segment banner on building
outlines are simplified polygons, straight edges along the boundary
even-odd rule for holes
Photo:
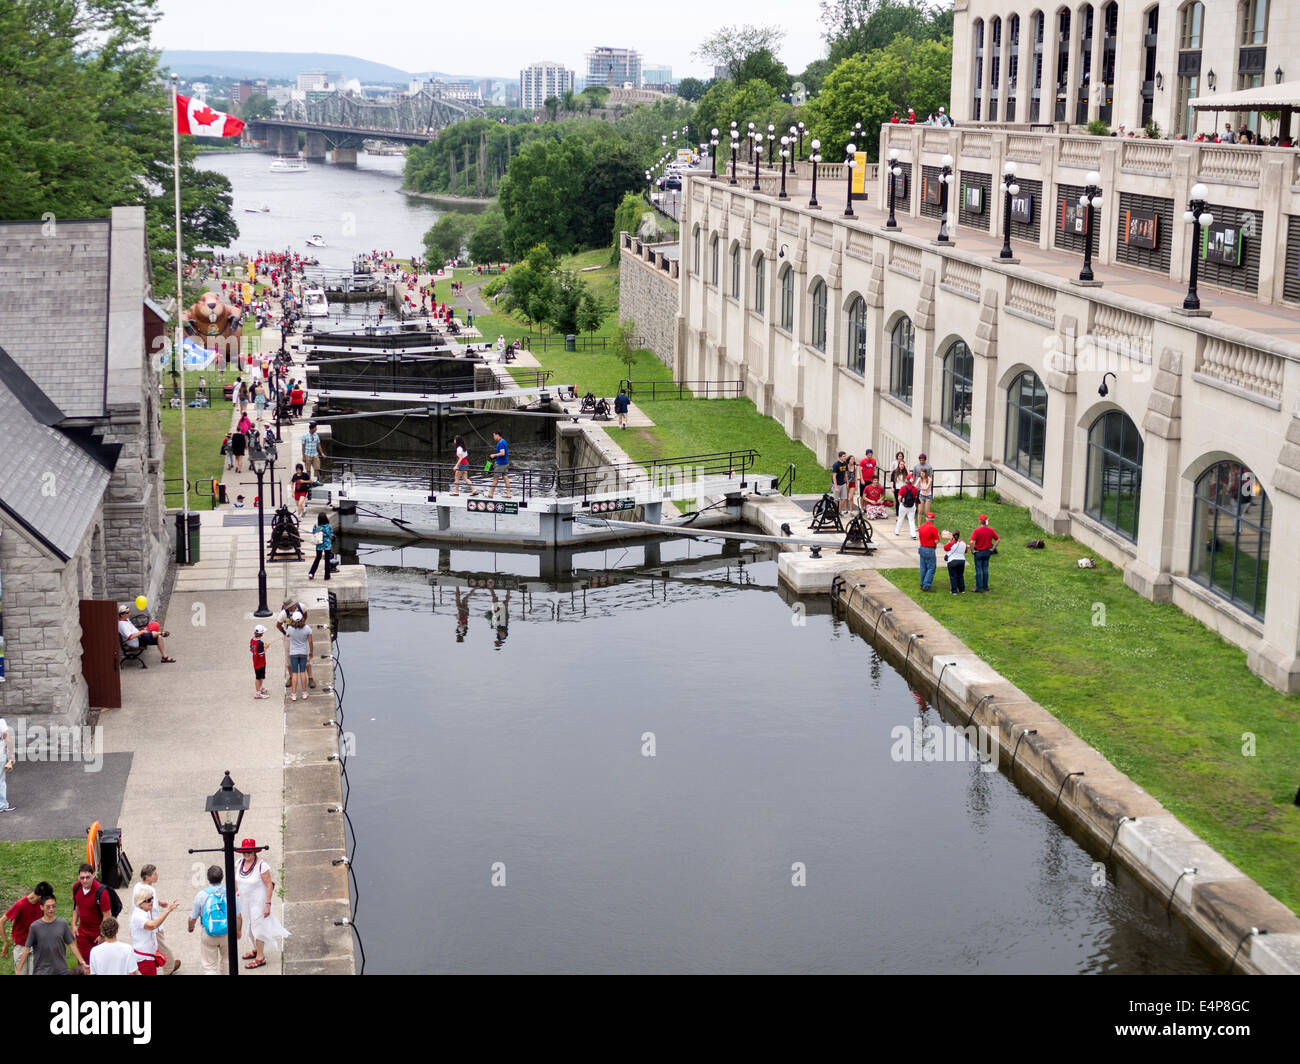
[[[1235,222],[1216,222],[1202,229],[1202,240],[1201,255],[1204,260],[1229,266],[1238,267],[1242,265],[1244,254],[1244,236],[1240,225]]]
[[[977,185],[964,185],[963,190],[963,204],[966,211],[972,213],[982,213],[984,208],[984,191],[982,187]]]
[[[1148,249],[1155,249],[1158,241],[1158,216],[1155,211],[1130,209],[1125,211],[1124,241],[1129,245]]]
[[[1022,192],[1011,197],[1011,220],[1027,225],[1033,222],[1034,194],[1027,192]]]

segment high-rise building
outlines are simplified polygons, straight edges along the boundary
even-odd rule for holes
[[[546,99],[553,96],[557,97],[574,88],[574,73],[564,67],[562,63],[551,61],[543,61],[531,64],[520,72],[520,106],[525,109],[535,110],[541,108]]]
[[[641,57],[637,50],[600,46],[586,54],[587,66],[586,84],[590,86],[595,85],[603,85],[609,87],[622,87],[629,84],[633,87],[640,87],[642,83]]]
[[[328,89],[329,82],[327,74],[323,71],[317,70],[300,73],[297,78],[297,88],[304,91],[324,91]]]
[[[663,65],[659,66],[644,66],[643,71],[643,79],[642,84],[646,86],[665,87],[673,84],[672,70],[670,66]]]

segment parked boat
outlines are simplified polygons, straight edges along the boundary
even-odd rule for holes
[[[268,205],[263,205],[258,207],[247,207],[243,208],[245,213],[269,213],[270,209]]]
[[[273,160],[270,165],[270,171],[283,173],[296,172],[306,172],[308,168],[305,160],[300,157],[292,156],[282,156]]]
[[[314,234],[305,240],[309,246],[318,247],[326,247],[327,245],[324,237],[320,234]]]
[[[324,290],[318,287],[304,288],[303,295],[303,306],[305,314],[309,317],[328,317],[330,309]]]

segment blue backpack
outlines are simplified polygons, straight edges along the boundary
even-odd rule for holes
[[[224,889],[209,887],[206,892],[207,896],[204,902],[201,915],[201,923],[206,934],[213,936],[223,936],[228,934],[227,900]]]

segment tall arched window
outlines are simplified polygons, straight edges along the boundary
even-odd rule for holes
[[[1195,0],[1180,9],[1179,34],[1179,51],[1176,68],[1178,72],[1174,116],[1178,131],[1190,137],[1194,136],[1197,116],[1189,104],[1190,99],[1198,96],[1201,73],[1203,29],[1204,25],[1204,6],[1199,0]]]
[[[1006,465],[1035,483],[1043,484],[1044,449],[1047,403],[1047,392],[1038,375],[1030,370],[1015,377],[1008,389],[1005,461]]]
[[[1065,121],[1069,78],[1070,60],[1071,12],[1069,8],[1060,8],[1056,16],[1057,32],[1057,68],[1055,74],[1055,100],[1052,112],[1056,121]]]
[[[1252,615],[1262,618],[1265,611],[1272,514],[1271,503],[1251,471],[1237,462],[1229,460],[1212,465],[1196,481],[1194,503],[1190,576]]]
[[[754,264],[754,295],[753,306],[755,311],[760,314],[764,313],[765,301],[765,257],[760,253],[756,258]]]
[[[914,328],[909,318],[902,316],[895,324],[891,333],[890,394],[911,406],[912,401],[914,348]]]
[[[1236,86],[1238,90],[1262,86],[1264,82],[1265,60],[1269,9],[1268,0],[1240,0],[1238,7],[1238,40],[1239,44]],[[1234,126],[1243,124],[1253,131],[1259,132],[1259,112],[1237,112],[1234,118]]]
[[[852,372],[865,375],[867,344],[867,318],[866,305],[862,297],[856,297],[850,306],[848,317],[846,365]]]
[[[1087,476],[1085,494],[1085,513],[1129,539],[1136,540],[1138,528],[1143,454],[1143,444],[1140,432],[1130,418],[1121,411],[1111,410],[1097,418],[1089,429]]]
[[[701,272],[701,230],[697,225],[693,232],[693,273],[698,276]]]
[[[964,341],[957,340],[949,348],[943,359],[942,411],[941,424],[952,433],[966,440],[971,439],[970,420],[973,392],[973,356]]]
[[[711,282],[715,287],[719,285],[720,265],[720,242],[718,234],[714,234],[711,240],[710,246],[711,264]]]
[[[812,292],[811,305],[811,332],[810,339],[812,346],[821,351],[826,351],[827,335],[827,287],[824,282],[819,279],[815,284]]]
[[[732,249],[731,256],[731,295],[738,300],[741,295],[742,263],[742,254],[740,246],[736,244]]]
[[[780,327],[788,332],[793,331],[794,319],[794,276],[792,267],[787,265],[780,275],[781,304]]]
[[[974,51],[974,59],[973,68],[974,80],[972,98],[972,117],[976,122],[982,119],[982,103],[984,79],[984,24],[982,19],[976,19],[973,25]]]

